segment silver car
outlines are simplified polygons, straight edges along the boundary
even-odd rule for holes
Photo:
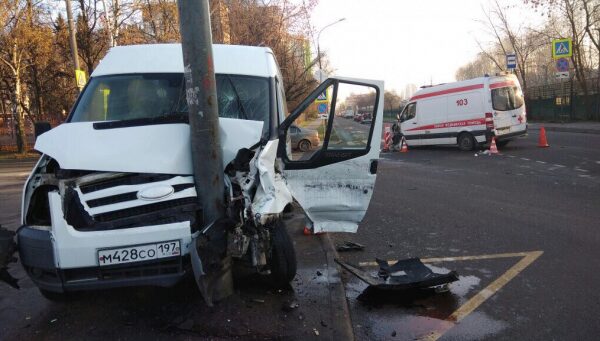
[[[303,152],[309,151],[312,148],[317,148],[320,144],[320,139],[317,131],[312,129],[306,128],[301,128],[295,125],[292,125],[289,130],[289,132],[291,139],[292,148],[297,149]]]

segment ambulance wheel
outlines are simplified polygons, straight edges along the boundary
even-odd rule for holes
[[[504,147],[511,141],[507,140],[503,140],[505,141],[496,141],[497,148],[498,147]]]
[[[470,151],[474,149],[476,147],[477,143],[474,137],[469,133],[461,133],[458,137],[457,142],[459,149],[463,151]]]
[[[294,246],[285,226],[282,222],[277,222],[271,232],[271,255],[269,263],[271,274],[271,282],[278,287],[285,287],[293,280],[296,274],[297,264]]]
[[[311,143],[309,140],[303,139],[305,140],[301,140],[298,144],[298,148],[300,151],[305,152],[309,151],[311,147]]]

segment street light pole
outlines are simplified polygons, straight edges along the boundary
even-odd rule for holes
[[[347,19],[345,18],[341,18],[325,26],[318,32],[317,39],[317,56],[318,60],[319,70],[322,70],[321,58],[320,43],[320,36],[323,31],[327,28],[332,26],[345,20]],[[319,78],[321,78],[321,74],[320,73]],[[322,79],[320,79],[320,82],[322,82]]]

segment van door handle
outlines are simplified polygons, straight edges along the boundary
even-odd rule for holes
[[[413,125],[416,125],[418,123],[416,122],[412,122]]]
[[[511,116],[514,118],[518,116],[515,114]]]

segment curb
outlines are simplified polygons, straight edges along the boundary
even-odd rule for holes
[[[567,127],[560,127],[544,126],[545,130],[547,131],[568,132],[575,133],[596,134],[600,134],[600,130],[598,129],[575,128]],[[540,126],[529,126],[528,129],[533,130],[540,130]]]
[[[335,261],[337,254],[335,247],[328,233],[323,233],[320,237],[322,248],[326,255],[327,261],[328,277],[330,300],[332,304],[331,309],[332,319],[335,325],[334,340],[355,340],[348,304],[346,298],[346,294],[344,285],[341,279],[341,268]]]

